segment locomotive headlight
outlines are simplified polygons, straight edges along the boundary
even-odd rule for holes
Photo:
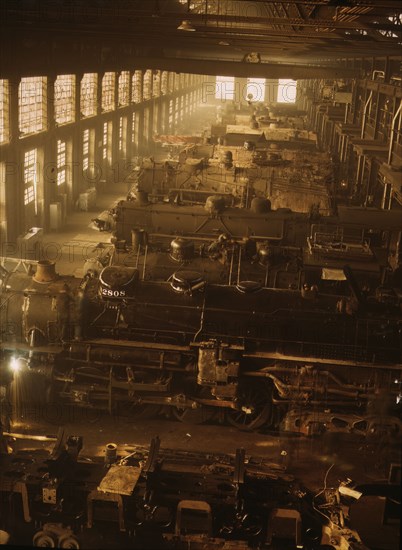
[[[22,366],[22,363],[20,359],[13,356],[10,361],[10,368],[13,373],[17,373],[21,370]]]

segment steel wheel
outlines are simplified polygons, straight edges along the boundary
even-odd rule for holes
[[[39,531],[34,535],[33,540],[33,546],[38,547],[44,547],[55,548],[56,546],[56,541],[53,536],[49,533],[45,531]]]
[[[239,429],[248,431],[258,429],[270,420],[272,411],[272,398],[270,389],[262,382],[245,382],[239,396],[239,408],[235,410],[229,410],[226,416],[229,423]]]

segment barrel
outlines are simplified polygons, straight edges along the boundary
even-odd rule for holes
[[[116,461],[117,455],[117,445],[114,443],[108,443],[105,447],[105,463],[107,464],[111,464]]]

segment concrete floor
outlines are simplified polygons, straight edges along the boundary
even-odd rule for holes
[[[158,435],[162,439],[161,448],[203,452],[235,454],[236,448],[244,447],[248,456],[281,465],[283,469],[300,479],[307,487],[313,491],[322,489],[324,477],[329,466],[333,465],[327,480],[327,486],[338,486],[340,481],[350,478],[359,484],[376,483],[387,479],[390,462],[396,462],[401,457],[397,448],[388,449],[387,454],[378,455],[378,446],[365,441],[349,434],[325,434],[319,438],[291,435],[263,429],[257,432],[246,432],[227,425],[197,424],[168,419],[163,414],[151,419],[146,419],[124,416],[111,416],[106,412],[49,405],[37,408],[31,408],[13,423],[10,431],[27,434],[28,438],[23,440],[17,439],[13,442],[13,447],[17,448],[37,446],[51,449],[54,443],[29,441],[29,434],[35,434],[55,436],[59,425],[63,425],[67,434],[82,435],[84,439],[84,446],[81,454],[85,456],[103,456],[106,444],[112,442],[118,444],[118,454],[123,455],[129,452],[133,445],[148,447],[152,438]]]
[[[43,236],[41,258],[56,262],[56,270],[61,274],[71,274],[79,277],[82,273],[82,269],[87,258],[96,256],[97,253],[95,247],[101,243],[109,246],[111,234],[108,232],[101,232],[92,226],[91,220],[104,210],[109,208],[115,202],[126,197],[127,191],[127,183],[114,183],[113,188],[104,193],[97,195],[96,208],[89,212],[79,211],[74,211],[68,214],[66,223],[61,230],[50,232]]]

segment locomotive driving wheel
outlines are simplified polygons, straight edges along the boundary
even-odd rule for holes
[[[270,422],[272,411],[272,395],[269,387],[262,381],[253,381],[244,382],[238,398],[238,408],[234,409],[228,410],[226,417],[228,422],[232,425],[241,430],[248,431],[255,430]]]

